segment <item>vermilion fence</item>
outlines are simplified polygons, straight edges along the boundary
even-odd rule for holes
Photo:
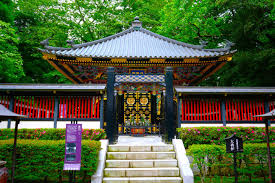
[[[275,109],[275,101],[271,100],[272,101],[266,101],[262,98],[249,98],[229,97],[223,98],[221,97],[219,98],[200,96],[198,97],[184,97],[180,99],[180,120],[183,122],[198,122],[202,121],[217,122],[225,121],[230,122],[243,122],[247,121],[247,122],[251,121],[252,122],[263,121],[262,117],[253,117],[257,115],[263,114],[272,110]],[[221,109],[224,107],[224,110]]]
[[[0,103],[9,109],[18,114],[26,115],[28,117],[22,120],[35,120],[33,119],[40,120],[53,119],[57,111],[57,119],[62,120],[78,119],[79,120],[83,119],[87,120],[91,119],[92,120],[98,120],[100,117],[100,106],[101,96],[57,96],[59,97],[51,96],[14,96],[12,101],[10,96],[0,96]]]
[[[257,115],[263,114],[265,113],[264,104],[264,100],[260,99],[252,99],[248,100],[244,99],[239,99],[234,98],[226,100],[226,120],[229,121],[260,121],[264,120],[260,117],[253,117]]]
[[[14,106],[13,112],[17,113],[18,114],[26,115],[29,118],[53,118],[54,116],[54,97],[50,96],[15,96],[14,98],[14,102],[13,106]]]
[[[182,99],[181,106],[181,120],[184,121],[207,121],[212,120],[216,121],[221,120],[221,102],[219,99],[211,98],[184,98],[186,99]]]
[[[65,97],[60,97],[59,108],[59,118],[99,118],[100,114],[100,100],[101,100],[100,96],[67,96]]]
[[[9,108],[10,102],[10,96],[0,96],[0,103],[6,107],[7,108]]]

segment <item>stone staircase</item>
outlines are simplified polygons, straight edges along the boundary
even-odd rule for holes
[[[130,142],[130,145],[124,144],[109,145],[105,165],[103,183],[168,183],[182,183],[183,181],[180,176],[180,172],[176,158],[173,145],[161,144],[157,143],[153,145],[151,144],[137,145]]]

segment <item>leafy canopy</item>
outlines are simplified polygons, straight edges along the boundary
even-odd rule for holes
[[[236,43],[234,47],[238,52],[234,55],[233,60],[213,76],[201,83],[203,85],[246,86],[275,86],[275,81],[273,73],[274,63],[274,6],[272,0],[251,0],[247,1],[231,0],[112,0],[61,0],[19,0],[15,1],[3,0],[0,4],[0,19],[9,24],[5,24],[5,34],[12,34],[12,37],[20,40],[8,42],[6,38],[2,38],[1,49],[6,51],[0,58],[8,59],[7,63],[17,63],[12,67],[0,66],[7,70],[1,76],[1,82],[56,83],[70,83],[67,79],[43,59],[41,54],[38,50],[40,41],[51,37],[49,45],[67,47],[66,40],[73,39],[77,43],[81,43],[96,40],[119,32],[128,28],[135,16],[139,16],[145,28],[173,39],[193,44],[199,44],[201,40],[210,42],[206,48],[224,47],[226,39]],[[17,79],[7,80],[11,75]],[[10,51],[4,48],[4,41]],[[9,33],[7,26],[12,29]]]

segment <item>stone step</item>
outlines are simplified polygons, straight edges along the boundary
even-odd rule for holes
[[[103,179],[103,183],[182,183],[182,179],[179,177],[107,177]]]
[[[166,145],[164,144],[166,143],[162,142],[162,138],[159,136],[147,136],[141,137],[125,136],[120,136],[119,135],[117,144],[120,145],[142,145],[140,144],[145,145]]]
[[[106,160],[106,167],[109,168],[145,168],[162,167],[177,167],[177,160],[175,159],[163,160],[159,160],[159,159],[157,160]]]
[[[175,159],[175,152],[107,152],[107,159],[112,160],[116,159],[119,160],[136,160],[153,159]]]
[[[109,145],[108,147],[108,151],[111,152],[169,152],[174,151],[173,145],[129,145]]]
[[[104,177],[175,177],[179,176],[179,168],[175,167],[170,167],[166,168],[105,168],[104,171]]]

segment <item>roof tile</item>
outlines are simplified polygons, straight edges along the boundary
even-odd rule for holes
[[[171,39],[154,33],[142,28],[138,30],[133,30],[135,29],[131,28],[120,33],[95,41],[82,44],[75,45],[71,48],[57,48],[48,46],[40,51],[55,54],[61,56],[84,57],[97,57],[120,58],[185,58],[204,57],[219,56],[235,52],[236,51],[230,51],[230,47],[228,48],[214,49],[203,49],[201,45],[193,45]]]

